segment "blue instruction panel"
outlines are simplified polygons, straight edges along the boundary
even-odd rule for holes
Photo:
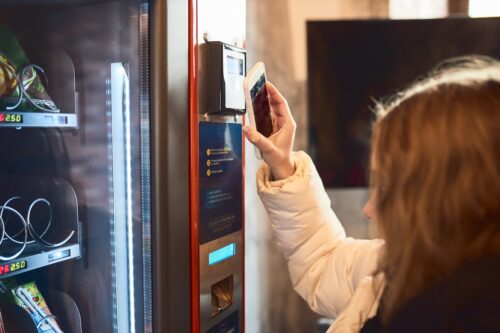
[[[242,226],[242,171],[242,125],[234,123],[199,122],[199,237],[199,243],[203,244],[240,230]]]

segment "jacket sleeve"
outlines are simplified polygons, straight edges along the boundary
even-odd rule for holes
[[[308,303],[313,310],[328,317],[335,317],[346,307],[360,281],[365,277],[372,275],[376,267],[378,254],[383,242],[379,240],[359,240],[346,237],[345,231],[331,208],[331,202],[325,191],[321,180],[309,156],[303,152],[296,152],[294,156],[297,171],[294,175],[284,180],[272,181],[269,168],[266,164],[258,171],[257,178],[258,191],[269,215],[278,244],[288,261],[288,266],[294,288]]]

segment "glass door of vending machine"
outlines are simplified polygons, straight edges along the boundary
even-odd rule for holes
[[[151,331],[152,312],[151,289],[149,130],[148,26],[149,2],[144,0],[1,0],[0,7],[0,314],[0,332],[98,333]]]

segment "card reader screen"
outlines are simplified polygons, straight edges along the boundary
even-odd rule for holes
[[[256,127],[259,132],[266,137],[270,137],[273,132],[273,127],[270,107],[267,88],[265,84],[265,78],[264,73],[252,88],[250,92]]]
[[[240,75],[244,75],[243,70],[243,59],[238,58],[228,55],[226,58],[227,71],[229,74]]]

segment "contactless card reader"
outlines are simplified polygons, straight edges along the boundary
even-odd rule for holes
[[[207,77],[206,95],[207,101],[207,112],[211,114],[215,113],[226,114],[245,114],[245,101],[243,87],[243,83],[246,73],[246,50],[218,41],[210,41],[205,44],[206,49],[207,63],[206,71]]]

